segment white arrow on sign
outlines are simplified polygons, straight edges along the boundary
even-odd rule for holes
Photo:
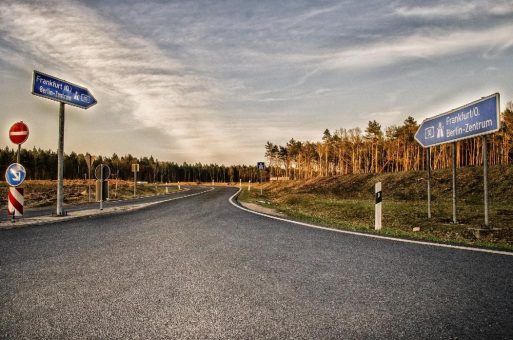
[[[14,169],[10,169],[10,171],[14,177],[15,182],[16,181],[20,181],[21,179],[21,175],[19,171],[15,171]]]

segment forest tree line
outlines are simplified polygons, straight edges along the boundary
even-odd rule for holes
[[[306,179],[318,176],[326,176],[369,173],[394,172],[427,169],[428,161],[425,150],[414,138],[419,125],[413,117],[409,116],[401,125],[388,126],[384,131],[376,120],[370,121],[364,132],[359,128],[346,129],[342,128],[331,132],[328,128],[324,131],[321,141],[298,141],[293,138],[283,146],[268,142],[265,146],[265,155],[270,166],[271,177],[276,177],[296,179]],[[510,164],[513,159],[513,104],[510,100],[501,114],[501,126],[499,132],[486,136],[489,149],[489,164]],[[456,167],[483,165],[482,145],[483,141],[481,137],[477,137],[456,142]],[[441,169],[450,167],[452,163],[451,143],[431,147],[430,161],[432,169]]]
[[[331,130],[325,129],[320,142],[300,141],[292,138],[283,146],[269,142],[265,145],[266,169],[264,177],[276,177],[294,179],[307,179],[318,176],[326,176],[369,173],[394,172],[427,169],[426,151],[415,141],[414,136],[419,126],[416,120],[410,116],[400,125],[389,126],[384,131],[377,121],[370,121],[364,132],[359,128]],[[136,180],[151,182],[233,182],[246,181],[259,182],[260,174],[256,166],[238,165],[227,166],[218,164],[186,163],[181,164],[155,159],[151,156],[138,158],[131,155],[119,156],[114,153],[111,157],[97,156],[91,168],[91,175],[94,179],[94,168],[101,163],[106,164],[111,168],[112,178],[127,180],[133,179],[131,165],[138,162],[140,169]],[[513,159],[513,104],[510,100],[501,114],[501,127],[499,132],[487,136],[490,164],[510,164]],[[51,150],[43,150],[39,148],[27,149],[21,148],[20,161],[27,170],[27,180],[55,180],[57,176],[57,153]],[[482,165],[483,161],[481,136],[456,142],[456,167]],[[88,170],[85,155],[72,152],[64,157],[64,179],[88,179]],[[452,165],[451,144],[445,144],[431,147],[431,168],[436,169],[448,168]],[[0,150],[0,169],[5,169],[16,160],[16,150],[6,147]]]
[[[259,179],[259,173],[255,166],[238,165],[232,166],[213,164],[203,164],[199,163],[191,164],[185,163],[179,164],[172,162],[163,162],[153,158],[153,156],[137,158],[131,155],[119,156],[114,154],[110,157],[100,156],[96,157],[91,168],[91,178],[94,178],[94,168],[101,163],[109,165],[112,174],[111,179],[117,178],[125,180],[133,180],[133,175],[131,168],[132,164],[139,163],[138,181],[157,182],[212,182],[235,182],[252,180],[254,182]],[[20,163],[26,168],[28,180],[57,180],[57,153],[53,151],[34,148],[30,150],[21,149],[20,156]],[[64,164],[64,179],[87,179],[89,174],[85,155],[72,152],[65,155]],[[6,147],[0,150],[0,169],[5,169],[16,160],[17,151]]]

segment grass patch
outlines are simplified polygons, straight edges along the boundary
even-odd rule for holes
[[[50,206],[56,204],[56,199],[57,181],[44,180],[46,181],[25,181],[22,186],[24,190],[25,207],[30,208],[46,206]],[[71,204],[80,204],[89,202],[87,181],[83,180],[64,180],[64,202]],[[109,181],[109,200],[133,198],[133,182],[119,180],[116,191],[116,181]],[[149,184],[139,184],[137,187],[137,197],[165,194],[166,190],[164,186],[157,186]],[[7,204],[7,197],[8,187],[6,183],[0,184],[0,204],[4,206]],[[95,200],[95,184],[91,180],[91,202]],[[178,191],[177,187],[169,187],[168,192]]]
[[[462,198],[457,201],[457,214],[458,224],[452,224],[452,211],[450,171],[435,171],[436,180],[433,184],[432,219],[427,219],[427,203],[424,196],[425,186],[425,173],[416,172],[379,175],[354,175],[316,179],[307,181],[292,181],[268,183],[263,186],[263,195],[257,187],[250,191],[244,189],[239,197],[241,201],[259,204],[285,214],[293,219],[335,228],[419,240],[513,251],[513,206],[510,199],[513,183],[509,184],[513,167],[492,167],[490,179],[491,186],[489,215],[492,227],[502,229],[478,240],[469,229],[483,227],[484,219],[482,190],[479,175],[479,168],[458,169],[460,182],[459,193]],[[376,181],[383,181],[383,230],[374,231],[374,215],[373,186]],[[420,231],[414,232],[413,227],[420,227]]]

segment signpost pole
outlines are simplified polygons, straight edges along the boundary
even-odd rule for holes
[[[100,210],[103,210],[103,189],[104,175],[103,168],[104,170],[104,166],[102,163],[100,166],[100,177],[99,181],[100,187]]]
[[[484,211],[485,227],[489,227],[488,205],[488,179],[487,181],[488,173],[488,155],[487,138],[486,136],[482,136],[483,150],[483,166],[484,188]]]
[[[427,188],[428,211],[428,218],[431,218],[431,156],[430,147],[428,147],[427,149],[426,147],[427,157],[427,169],[428,173]]]
[[[90,184],[91,176],[91,166],[92,165],[88,164],[88,202],[92,201],[91,200],[91,182]]]
[[[452,142],[451,144],[452,156],[452,201],[453,219],[453,223],[456,224],[457,223],[456,210],[456,158],[456,142]]]
[[[134,171],[134,189],[133,196],[135,199],[136,195],[136,177],[137,173],[138,172]]]
[[[262,170],[258,170],[260,171],[260,194],[262,197],[263,193],[263,187],[262,174]]]
[[[59,119],[59,126],[58,149],[58,162],[57,195],[57,199],[56,216],[63,216],[63,199],[64,195],[63,188],[63,182],[64,160],[64,131],[65,109],[65,104],[62,102],[60,102]]]
[[[117,190],[118,186],[119,174],[119,170],[118,168],[116,175],[115,190],[115,197],[117,200]]]
[[[20,163],[20,156],[21,148],[21,144],[18,144],[17,157],[17,158],[16,162],[19,163]]]

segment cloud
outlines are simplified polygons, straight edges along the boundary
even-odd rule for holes
[[[89,87],[100,104],[87,111],[99,125],[86,127],[84,116],[83,133],[98,141],[113,130],[120,136],[125,129],[132,130],[134,139],[122,137],[116,140],[129,152],[134,149],[158,150],[160,159],[223,161],[261,154],[266,140],[295,137],[307,139],[317,138],[321,130],[309,138],[308,134],[320,127],[356,120],[355,113],[362,112],[364,124],[373,115],[387,122],[402,122],[401,109],[412,105],[398,103],[411,88],[424,88],[422,79],[427,76],[434,79],[446,76],[445,62],[452,59],[466,73],[482,63],[503,70],[508,66],[499,63],[511,54],[513,23],[509,18],[513,11],[511,2],[489,2],[479,1],[422,5],[412,1],[393,2],[384,5],[373,1],[324,1],[320,2],[272,1],[177,1],[50,1],[43,2],[0,1],[0,74],[12,74],[11,69],[23,70],[24,74],[36,69]],[[471,84],[457,84],[464,90]]]
[[[477,4],[470,2],[460,2],[456,3],[449,3],[441,4],[433,6],[421,6],[423,7],[415,6],[411,7],[405,6],[398,7],[396,10],[396,14],[400,16],[407,17],[437,18],[444,17],[459,17],[461,18],[475,13],[478,8]]]
[[[222,96],[222,85],[212,78],[190,71],[189,67],[163,51],[151,41],[122,31],[116,24],[106,21],[93,10],[75,2],[50,2],[41,7],[34,4],[12,2],[1,5],[0,20],[5,39],[20,50],[16,55],[4,50],[0,52],[3,59],[21,68],[27,66],[27,60],[39,60],[31,63],[36,68],[43,67],[42,71],[47,71],[48,65],[56,76],[87,85],[97,97],[100,105],[95,109],[110,114],[122,113],[136,127],[159,128],[183,144],[176,147],[200,150],[207,141],[220,148],[224,146],[222,140],[216,137],[220,128],[208,109],[212,98]]]
[[[433,6],[401,6],[395,9],[395,13],[400,16],[405,17],[412,17],[428,19],[452,18],[467,18],[473,16],[481,16],[488,15],[503,16],[513,14],[513,3],[509,1],[499,1],[491,3],[487,2],[486,3],[480,2],[465,1],[463,2],[455,2],[438,4]]]
[[[428,60],[466,53],[474,53],[482,57],[489,57],[491,51],[501,52],[513,46],[513,24],[507,24],[499,27],[494,27],[490,29],[476,31],[472,30],[454,31],[448,32],[441,30],[435,30],[421,34],[417,33],[406,37],[387,39],[381,42],[366,44],[320,54],[285,55],[283,57],[294,63],[300,63],[327,70],[363,68],[377,68],[394,64],[413,59],[421,59]]]

